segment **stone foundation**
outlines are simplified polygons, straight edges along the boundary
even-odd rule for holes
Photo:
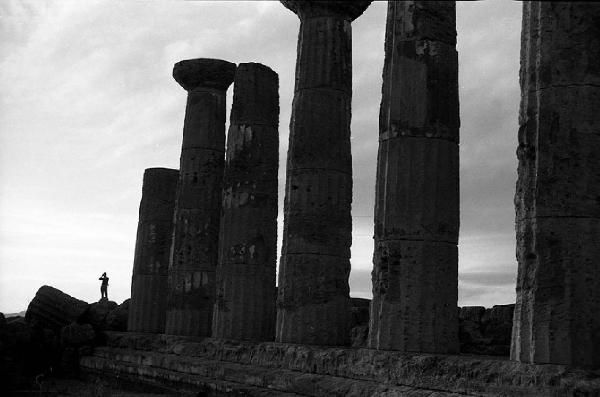
[[[211,391],[217,395],[229,393],[241,395],[366,396],[394,395],[411,396],[448,396],[469,395],[504,396],[597,395],[600,391],[600,378],[598,374],[561,365],[534,365],[487,357],[421,354],[334,347],[321,347],[270,342],[256,343],[157,335],[107,332],[107,346],[96,348],[91,356],[83,357],[80,362],[83,372],[96,375],[128,377],[138,382],[154,382],[183,390]]]

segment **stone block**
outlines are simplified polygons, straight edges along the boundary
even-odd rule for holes
[[[62,328],[60,332],[60,339],[62,347],[79,347],[87,345],[93,345],[96,337],[96,334],[93,328],[90,324],[82,324],[72,323]]]
[[[38,291],[28,307],[25,317],[29,322],[38,324],[43,327],[58,330],[62,327],[76,320],[88,310],[88,303],[74,298],[51,286],[42,286]]]
[[[458,352],[458,314],[456,307],[458,297],[457,282],[457,248],[455,244],[432,242],[408,241],[380,241],[375,248],[375,259],[372,277],[374,297],[371,304],[369,347],[375,349],[420,352],[442,352],[449,353]]]

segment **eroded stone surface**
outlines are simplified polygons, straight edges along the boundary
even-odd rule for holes
[[[369,336],[369,347],[378,349],[441,353],[458,352],[457,286],[459,210],[459,152],[458,61],[456,49],[455,2],[401,1],[391,1],[388,5],[379,141],[378,165],[376,187],[374,268],[372,273],[373,289]]]
[[[87,323],[93,326],[95,330],[106,330],[106,321],[108,314],[118,307],[118,305],[116,302],[105,299],[101,299],[100,301],[90,304],[87,311],[78,319],[78,322],[83,323]]]
[[[234,84],[234,94],[228,134],[219,243],[219,261],[217,269],[217,291],[213,322],[213,337],[247,340],[273,340],[275,333],[275,308],[276,292],[275,287],[277,244],[278,176],[278,149],[279,145],[278,128],[279,110],[278,75],[268,67],[255,63],[241,63],[237,69]]]
[[[600,392],[600,378],[597,373],[575,369],[561,365],[534,365],[486,357],[422,354],[346,348],[330,348],[278,343],[257,343],[224,341],[207,338],[197,342],[184,337],[175,338],[162,336],[108,333],[108,347],[97,348],[92,356],[81,361],[84,368],[112,373],[119,368],[126,369],[140,380],[169,378],[166,372],[161,374],[159,370],[171,370],[172,379],[181,379],[186,376],[198,376],[209,382],[231,381],[238,384],[234,387],[254,386],[311,396],[371,396],[392,395],[413,396],[454,395],[521,396],[577,395],[594,395]]]
[[[34,324],[36,323],[43,327],[57,330],[66,325],[80,318],[88,309],[89,305],[85,302],[72,297],[55,288],[48,286],[42,286],[38,291],[28,307],[25,317],[27,321]]]
[[[600,256],[600,208],[598,204],[600,195],[600,117],[598,111],[600,104],[600,24],[600,5],[596,3],[552,2],[524,2],[520,77],[522,98],[519,121],[518,178],[515,197],[518,271],[517,294],[511,352],[512,359],[534,363],[558,363],[600,367],[600,275],[598,263]]]
[[[459,313],[459,329],[460,351],[462,353],[503,356],[509,357],[510,350],[512,322],[515,304],[508,304],[506,305],[496,305],[492,308],[486,309],[480,306],[472,307],[461,307]]]
[[[115,308],[108,313],[105,320],[106,328],[107,330],[116,331],[128,331],[128,321],[129,313],[131,306],[130,304],[131,300],[127,299]],[[164,289],[161,293],[164,295]],[[164,323],[163,328],[164,330]],[[163,318],[164,321],[164,315]]]
[[[278,341],[326,345],[349,344],[350,311],[348,278],[350,269],[352,177],[350,134],[352,81],[351,20],[361,14],[369,5],[370,1],[334,2],[303,2],[287,1],[283,4],[299,14],[301,22],[298,43],[295,90],[290,127],[290,142],[288,151],[283,244],[279,275],[276,337]]]
[[[136,332],[144,332],[163,333],[165,328],[167,298],[166,294],[170,251],[173,234],[173,217],[179,174],[178,170],[162,168],[150,168],[145,170],[142,191],[142,198],[140,204],[131,289],[131,300],[129,309],[128,330]]]
[[[209,59],[196,59],[177,63],[174,68],[174,78],[188,91],[176,203],[172,255],[169,266],[167,308],[165,332],[177,335],[210,336],[215,292],[215,272],[218,254],[218,241],[224,161],[225,135],[226,90],[233,81],[236,65],[225,61]]]
[[[96,335],[93,327],[89,324],[85,324],[71,323],[61,329],[60,334],[60,342],[62,346],[67,347],[78,347],[86,345],[93,345]]]

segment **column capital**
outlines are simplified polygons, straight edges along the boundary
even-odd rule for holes
[[[200,87],[226,90],[232,83],[235,75],[236,65],[230,62],[218,59],[204,58],[198,58],[196,59],[185,60],[175,63],[173,70],[173,77],[185,90],[190,91]]]
[[[336,16],[340,16],[352,21],[360,16],[368,7],[373,0],[335,0],[331,1],[321,0],[279,0],[283,5],[298,15],[300,19],[313,17]]]

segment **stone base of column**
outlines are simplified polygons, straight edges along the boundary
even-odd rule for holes
[[[206,330],[206,326],[210,327],[210,322],[212,314],[212,311],[191,309],[178,309],[176,310],[171,310],[166,313],[166,317],[165,334],[172,335],[185,336],[202,337],[210,335],[210,329]]]
[[[600,219],[587,218],[537,218],[519,222],[517,230],[517,250],[520,266],[517,284],[517,294],[511,351],[511,358],[525,363],[550,363],[600,367],[600,267],[598,263],[600,256]]]
[[[227,339],[265,341],[273,341],[275,336],[275,274],[274,270],[265,269],[255,264],[228,264],[221,269],[223,280],[220,284],[220,289],[217,293],[213,323],[213,337]]]
[[[132,291],[132,301],[137,303],[134,305],[130,305],[128,321],[128,331],[133,332],[160,333],[164,332],[166,319],[165,312],[166,301],[165,292],[167,289],[168,276],[147,275],[135,274],[132,279],[132,284],[136,286]]]
[[[169,274],[169,286],[168,309],[166,315],[166,323],[165,334],[205,337],[211,336],[211,324],[215,293],[214,289],[215,283],[215,271],[197,269],[199,270],[185,270],[171,271]]]
[[[458,313],[456,309],[457,295],[457,266],[458,250],[455,244],[441,242],[401,241],[383,241],[376,244],[374,269],[372,275],[374,295],[371,306],[369,347],[375,349],[420,352],[455,353],[459,351],[458,334]]]
[[[347,281],[350,269],[349,259],[329,255],[313,254],[287,254],[285,266],[288,278],[284,286],[280,281],[277,318],[277,342],[298,343],[313,345],[345,345],[349,343],[350,321],[350,301]]]

